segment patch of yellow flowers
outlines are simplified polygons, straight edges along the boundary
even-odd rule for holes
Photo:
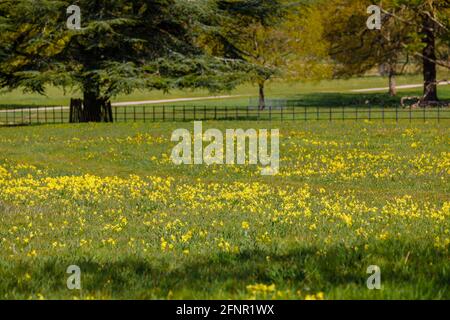
[[[52,255],[57,250],[76,247],[85,249],[107,247],[126,247],[128,251],[149,253],[157,249],[162,252],[185,253],[206,253],[212,248],[227,253],[237,253],[250,244],[264,247],[285,241],[279,234],[294,235],[300,241],[315,242],[319,234],[326,233],[325,244],[352,242],[355,237],[366,244],[372,241],[385,241],[408,235],[415,239],[430,235],[435,241],[435,247],[448,251],[450,222],[450,201],[445,201],[441,206],[427,201],[417,201],[410,195],[394,197],[380,205],[370,204],[362,200],[353,191],[339,192],[328,192],[322,187],[317,191],[309,185],[276,187],[263,182],[232,182],[228,183],[202,182],[190,184],[156,176],[102,177],[93,175],[48,177],[34,168],[28,167],[26,175],[20,173],[20,169],[0,167],[0,203],[6,204],[13,213],[1,215],[2,255],[12,256],[21,255],[31,258],[41,255]],[[400,228],[402,233],[391,231]],[[418,228],[426,233],[417,233]],[[66,237],[69,232],[73,238]]]
[[[370,186],[406,176],[423,178],[427,181],[444,181],[447,186],[450,173],[450,151],[435,152],[421,151],[425,144],[415,141],[422,132],[407,128],[398,138],[407,141],[404,147],[414,149],[414,156],[405,156],[388,145],[381,151],[372,151],[367,148],[368,142],[363,136],[357,145],[342,141],[324,140],[297,130],[283,136],[284,149],[281,172],[273,181],[260,178],[256,171],[245,167],[203,168],[218,173],[240,174],[243,179],[227,179],[223,182],[208,178],[193,179],[169,174],[162,176],[155,175],[103,176],[94,174],[72,175],[61,175],[24,163],[0,163],[0,259],[11,261],[30,260],[52,257],[72,252],[103,254],[112,259],[120,255],[151,257],[172,256],[183,261],[213,254],[236,255],[247,251],[272,250],[266,258],[268,266],[275,258],[274,252],[283,252],[284,248],[306,244],[317,249],[316,256],[326,256],[332,247],[342,246],[349,250],[369,251],[378,244],[403,239],[413,242],[429,241],[434,249],[448,256],[450,247],[450,201],[445,189],[435,196],[429,196],[423,192],[387,190],[383,198],[366,197],[371,193]],[[326,299],[323,292],[305,294],[278,289],[274,284],[251,284],[244,289],[251,299],[268,298],[274,299],[293,298],[316,300]],[[119,152],[118,144],[151,146],[165,141],[145,134],[137,134],[128,138],[105,138],[100,142],[110,145],[110,153],[116,157]],[[67,141],[67,146],[94,146],[99,140],[73,140]],[[163,158],[152,158],[151,161],[163,165],[171,163],[166,154]],[[318,183],[313,179],[325,177],[333,182]],[[367,189],[351,187],[364,181]],[[442,144],[444,138],[437,137],[435,143]],[[29,281],[29,274],[19,280]]]

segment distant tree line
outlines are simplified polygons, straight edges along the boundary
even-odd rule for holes
[[[323,17],[328,21],[330,27],[326,30],[325,37],[330,44],[330,56],[335,62],[337,76],[349,76],[360,75],[377,66],[383,66],[389,77],[389,91],[391,95],[396,95],[395,76],[402,73],[406,65],[413,65],[420,66],[423,72],[424,86],[422,101],[424,105],[438,101],[437,88],[438,83],[437,74],[437,66],[450,70],[449,50],[450,46],[450,0],[390,0],[378,1],[382,11],[382,30],[370,30],[364,26],[367,15],[365,9],[374,2],[370,0],[329,0]]]
[[[75,104],[81,114],[79,121],[107,121],[112,119],[105,108],[113,96],[135,90],[207,89],[213,91],[229,90],[244,82],[253,82],[259,87],[259,108],[265,109],[265,87],[267,82],[274,79],[299,80],[361,75],[376,67],[383,66],[389,75],[390,93],[395,96],[395,75],[402,73],[402,65],[421,63],[424,79],[424,103],[437,101],[437,66],[449,69],[449,20],[450,0],[385,0],[378,3],[382,9],[382,30],[369,30],[366,26],[368,0],[312,0],[308,1],[264,0],[139,0],[132,1],[80,0],[69,1],[48,0],[1,0],[0,5],[0,88],[8,90],[18,89],[44,94],[48,85],[79,90],[84,97]],[[74,30],[67,27],[67,7],[77,5],[81,12],[81,28]]]

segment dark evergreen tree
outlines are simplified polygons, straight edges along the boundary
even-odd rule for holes
[[[30,1],[26,0],[2,1],[0,5],[0,86],[11,89],[22,88],[35,92],[44,93],[47,84],[62,87],[74,87],[83,93],[83,115],[80,121],[104,121],[109,119],[102,108],[114,95],[121,93],[130,93],[136,89],[146,89],[169,90],[173,88],[207,88],[211,90],[231,89],[240,79],[240,75],[237,71],[239,61],[223,59],[206,54],[196,40],[207,26],[203,24],[205,13],[211,10],[206,1],[192,2],[184,0],[136,0],[132,1],[82,0],[73,1],[43,0]],[[69,30],[67,23],[68,15],[66,11],[71,4],[81,7],[81,30]]]

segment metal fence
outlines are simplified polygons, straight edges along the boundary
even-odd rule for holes
[[[262,110],[249,106],[216,106],[174,105],[170,106],[156,105],[145,105],[141,106],[113,106],[113,117],[115,122],[148,122],[208,120],[216,120],[279,121],[358,121],[362,120],[377,121],[438,121],[450,119],[450,108],[446,107],[422,108],[404,107],[372,107],[368,106],[360,107],[330,107],[298,106],[292,105],[279,108],[269,108]],[[7,126],[37,124],[56,124],[69,123],[69,115],[70,111],[68,107],[0,107],[0,125]]]

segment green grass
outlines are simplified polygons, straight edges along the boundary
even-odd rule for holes
[[[114,122],[183,122],[196,120],[201,121],[211,120],[268,121],[341,121],[348,120],[361,121],[365,120],[385,122],[390,120],[401,121],[433,121],[440,122],[440,120],[450,119],[450,108],[443,107],[425,108],[401,107],[394,103],[390,104],[384,96],[377,100],[377,96],[371,96],[376,105],[364,103],[359,97],[353,100],[354,104],[339,106],[339,99],[328,107],[325,103],[330,103],[323,99],[316,101],[314,96],[308,100],[299,101],[285,107],[261,110],[244,106],[197,106],[193,105],[152,106],[113,107],[113,114]],[[69,112],[68,108],[53,107],[55,108],[26,108],[10,110],[0,110],[0,125],[13,125],[17,126],[35,124],[56,124],[69,123]],[[346,101],[346,97],[342,94],[342,100]],[[337,93],[333,98],[337,99]]]
[[[267,97],[274,98],[303,99],[305,95],[313,93],[326,93],[347,92],[355,89],[387,87],[388,79],[381,77],[372,76],[363,78],[355,78],[347,80],[328,80],[313,82],[297,82],[287,83],[278,81],[267,84]],[[46,96],[35,94],[25,94],[20,90],[0,94],[0,106],[20,105],[31,106],[68,105],[71,97],[81,97],[78,92],[63,91],[56,88],[51,87],[47,89]],[[174,90],[167,94],[157,91],[143,92],[137,91],[130,95],[121,95],[113,99],[113,102],[143,101],[150,100],[171,99],[197,97],[207,97],[215,94],[204,90],[194,91],[186,91]],[[248,104],[249,98],[257,96],[258,89],[254,86],[250,84],[240,86],[231,92],[214,93],[217,95],[241,95],[243,96],[230,99],[188,102],[180,102],[180,104],[234,105],[244,105]],[[418,84],[422,83],[421,77],[417,75],[410,75],[398,77],[398,85],[413,84]],[[440,88],[440,97],[443,99],[450,99],[450,86],[444,86]],[[421,89],[414,89],[412,90],[401,90],[399,93],[407,95],[421,95]],[[440,71],[439,79],[449,79],[450,75],[448,71]]]
[[[171,132],[180,127],[192,129],[192,123],[154,123],[57,125],[0,129],[0,299],[34,298],[165,299],[242,299],[251,298],[276,299],[301,299],[323,292],[326,299],[449,299],[450,187],[449,120],[440,123],[344,122],[287,122],[229,121],[204,123],[204,128],[280,128],[281,160],[280,176],[262,177],[257,166],[174,166],[169,158],[174,144],[170,140]],[[381,266],[383,290],[371,291],[366,288],[366,268],[371,265]],[[79,265],[82,271],[82,291],[70,291],[66,287],[68,265]]]
[[[400,103],[402,96],[421,96],[421,89],[400,90],[397,97],[391,97],[385,92],[354,93],[349,90],[357,88],[383,87],[386,80],[377,76],[357,79],[330,81],[323,81],[319,83],[274,83],[268,88],[269,98],[286,99],[288,107],[271,111],[267,108],[260,112],[255,108],[248,110],[250,95],[245,94],[256,90],[250,86],[243,86],[229,94],[244,95],[238,98],[171,103],[155,105],[144,105],[121,107],[114,107],[113,113],[116,121],[132,121],[136,119],[142,121],[165,120],[174,121],[223,119],[228,120],[278,120],[307,120],[354,119],[381,120],[385,118],[398,119],[449,118],[450,108],[442,108],[438,110],[434,108],[409,110],[402,107]],[[28,98],[32,99],[42,106],[63,103],[59,100],[46,100],[32,95],[21,95],[16,92],[4,96],[5,100],[0,100],[0,125],[4,124],[69,123],[69,108],[45,108],[31,107],[26,102]],[[209,96],[208,92],[181,92],[177,91],[168,96],[162,96],[155,92],[147,94],[139,93],[129,96],[118,97],[117,101],[122,101],[201,96]],[[439,95],[442,100],[450,100],[450,86],[439,86]],[[412,83],[420,83],[418,76],[406,76],[399,79],[399,84]],[[60,93],[52,88],[51,93],[57,99]],[[8,100],[13,104],[7,105]]]

